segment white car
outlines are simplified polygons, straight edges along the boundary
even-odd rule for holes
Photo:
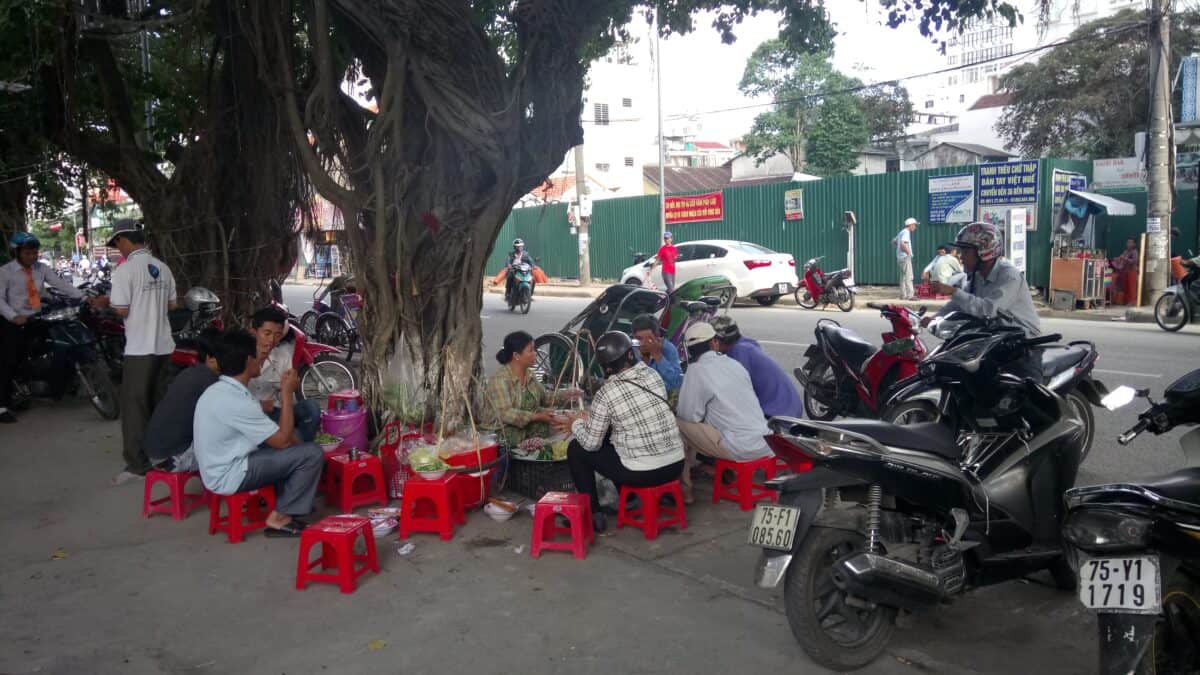
[[[794,293],[798,283],[795,260],[792,255],[778,253],[759,245],[747,242],[720,240],[703,240],[677,244],[678,253],[675,283],[677,288],[690,280],[705,276],[720,275],[729,279],[736,288],[738,298],[753,298],[763,306],[771,306],[783,295]],[[650,268],[658,257],[654,255],[645,262],[628,267],[622,272],[621,281],[626,284],[648,285],[663,289],[661,266],[655,266],[651,274]]]

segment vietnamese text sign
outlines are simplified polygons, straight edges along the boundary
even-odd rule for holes
[[[1052,212],[1057,213],[1065,201],[1068,191],[1073,190],[1085,190],[1087,187],[1087,178],[1083,175],[1055,169],[1052,175],[1052,185],[1053,195]]]
[[[1038,188],[1038,160],[1025,160],[1013,162],[982,164],[978,166],[978,204],[982,206],[1010,204],[1036,203]]]
[[[1026,235],[1028,211],[1020,208],[1011,210],[1009,214],[1008,251],[1008,257],[1013,264],[1024,273],[1027,268],[1026,243]]]
[[[665,198],[665,217],[667,224],[719,220],[723,220],[723,196],[721,191],[687,196],[669,196]]]
[[[793,189],[784,192],[784,204],[785,220],[800,220],[804,219],[803,189]]]
[[[1099,159],[1093,160],[1093,178],[1092,185],[1094,190],[1102,190],[1108,192],[1141,191],[1146,190],[1146,175],[1143,162],[1136,157],[1122,158]]]
[[[928,223],[967,223],[973,221],[975,208],[974,201],[974,176],[970,174],[930,177],[928,184]]]

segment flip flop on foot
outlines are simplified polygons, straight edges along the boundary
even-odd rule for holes
[[[304,525],[294,520],[293,520],[279,528],[268,526],[264,529],[265,536],[269,538],[293,538],[301,536]]]

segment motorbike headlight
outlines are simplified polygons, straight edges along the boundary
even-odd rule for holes
[[[43,313],[40,318],[45,321],[57,321],[73,319],[77,316],[79,311],[78,307],[64,307]]]
[[[1067,542],[1085,551],[1113,551],[1142,548],[1147,545],[1153,520],[1119,511],[1104,509],[1083,509],[1074,512],[1068,517],[1063,533]]]

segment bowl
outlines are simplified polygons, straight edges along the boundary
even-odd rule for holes
[[[425,480],[436,480],[442,478],[447,472],[446,468],[441,470],[429,471],[416,471],[415,473],[421,478]]]
[[[505,522],[509,520],[515,515],[515,511],[509,511],[491,503],[484,504],[483,511],[496,522]]]
[[[339,439],[335,442],[320,444],[320,446],[324,453],[328,454],[337,450],[343,445],[344,439]]]

